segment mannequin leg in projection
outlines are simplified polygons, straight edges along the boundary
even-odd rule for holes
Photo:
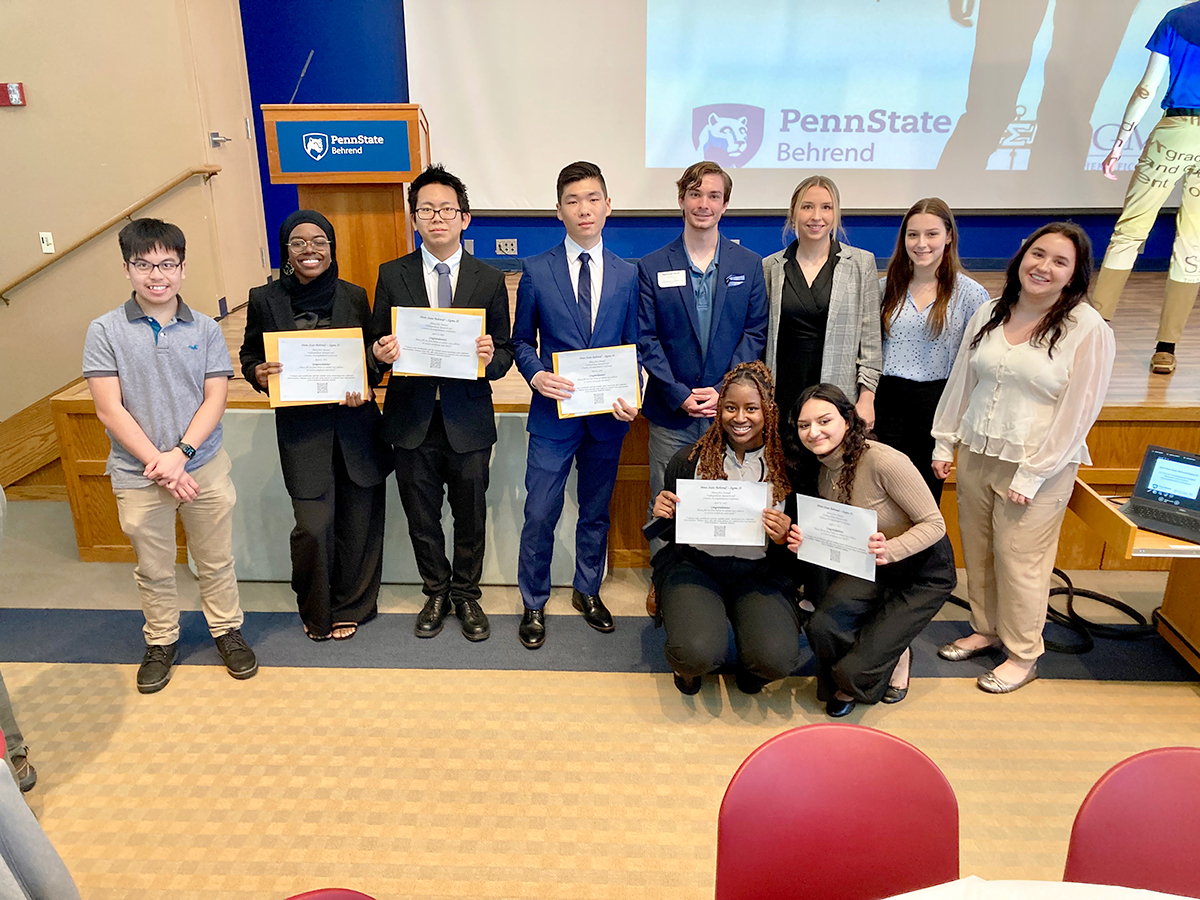
[[[1086,160],[1093,138],[1091,114],[1115,59],[1139,0],[1106,0],[1102,14],[1098,14],[1096,0],[1057,0],[1053,16],[1053,41],[1044,67],[1044,86],[1037,114],[1037,130],[1029,161],[1029,172],[1036,175],[1036,184],[1078,183],[1084,176]]]
[[[966,106],[943,150],[938,165],[938,172],[966,175],[973,175],[986,169],[988,159],[996,149],[1015,113],[1016,101],[1031,59],[1033,43],[1044,19],[1050,0],[980,0]]]
[[[1189,183],[1177,220],[1177,232],[1156,350],[1151,362],[1151,371],[1169,375],[1175,368],[1174,345],[1195,299],[1196,284],[1200,282],[1200,221],[1194,208],[1200,201],[1192,192],[1200,193],[1200,179],[1192,170],[1200,161],[1200,119],[1189,117],[1163,117],[1151,132],[1130,180],[1123,209],[1114,229],[1094,291],[1094,304],[1106,319],[1112,318],[1131,270],[1161,208],[1181,178]]]

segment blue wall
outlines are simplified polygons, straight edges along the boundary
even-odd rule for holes
[[[254,108],[268,241],[273,268],[280,265],[276,235],[283,220],[298,207],[297,191],[294,185],[273,185],[269,182],[264,128],[259,104],[288,103],[311,49],[314,55],[293,102],[300,103],[408,103],[408,87],[402,0],[328,0],[318,6],[280,0],[241,0],[240,4],[252,102]]]

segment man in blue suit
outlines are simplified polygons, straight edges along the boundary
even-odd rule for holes
[[[650,509],[663,486],[666,467],[674,452],[697,441],[712,423],[723,376],[737,364],[760,358],[765,346],[768,315],[761,256],[719,235],[718,224],[729,203],[733,180],[718,164],[706,160],[688,167],[677,182],[678,200],[685,224],[681,237],[639,260],[639,347],[642,364],[649,374],[642,411],[649,420]],[[662,548],[662,541],[651,541],[652,554]]]
[[[520,542],[518,583],[525,609],[518,635],[528,649],[538,649],[545,641],[544,607],[550,594],[550,569],[555,529],[563,509],[565,485],[573,460],[576,466],[579,512],[572,603],[594,629],[611,633],[615,623],[598,595],[606,553],[610,506],[623,439],[637,413],[636,397],[620,398],[610,414],[559,419],[556,401],[568,399],[575,389],[572,381],[553,372],[553,353],[637,343],[637,269],[602,246],[602,230],[612,206],[600,168],[589,162],[576,162],[562,169],[557,180],[557,215],[566,227],[567,237],[552,249],[526,260],[518,289],[513,341],[517,368],[534,389],[528,420],[529,442],[527,458],[525,520]]]

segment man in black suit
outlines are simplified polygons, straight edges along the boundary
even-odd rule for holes
[[[392,306],[485,309],[485,334],[476,339],[476,351],[486,367],[486,376],[475,380],[393,375],[387,385],[381,436],[394,446],[398,487],[427,601],[414,627],[418,637],[433,637],[442,631],[443,621],[453,607],[467,639],[478,642],[490,636],[489,622],[478,602],[485,544],[486,503],[491,447],[497,439],[490,382],[502,378],[513,362],[508,295],[502,272],[480,262],[463,249],[460,237],[471,221],[465,184],[438,164],[427,168],[410,185],[408,199],[414,226],[423,241],[419,250],[380,266],[373,313],[372,356],[376,362],[391,366],[401,354],[392,329]],[[443,485],[447,491],[454,524],[453,564],[446,557],[442,521]]]

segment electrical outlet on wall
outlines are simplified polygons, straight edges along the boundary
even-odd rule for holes
[[[517,247],[517,239],[496,239],[496,256],[516,256],[518,252]]]
[[[42,252],[45,254],[51,254],[55,253],[52,233],[48,232],[41,232],[39,233]]]

